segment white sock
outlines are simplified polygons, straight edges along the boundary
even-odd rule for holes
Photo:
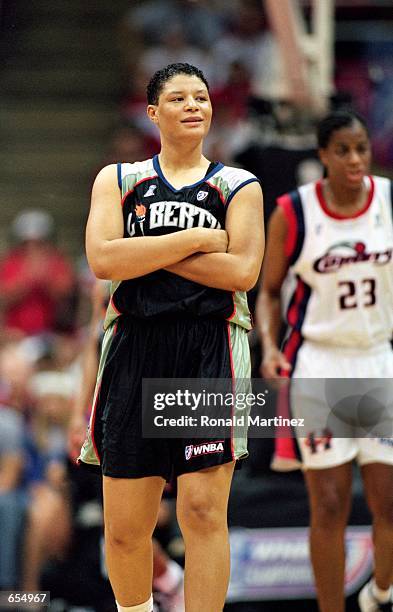
[[[380,603],[386,603],[390,601],[391,592],[391,588],[390,588],[386,590],[380,589],[376,584],[375,579],[373,579],[371,583],[371,591],[376,600]]]
[[[164,573],[154,580],[154,587],[159,591],[166,594],[170,593],[179,586],[179,584],[182,579],[184,573],[182,568],[179,564],[172,560],[167,562],[167,567]]]
[[[148,601],[144,602],[146,603],[139,604],[135,606],[125,607],[121,606],[116,600],[116,604],[118,612],[153,612],[153,596],[151,596]]]

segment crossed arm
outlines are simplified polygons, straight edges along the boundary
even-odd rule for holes
[[[221,253],[196,254],[165,268],[169,271],[188,279],[210,287],[233,291],[239,290],[246,291],[250,290],[257,282],[262,262],[264,245],[263,199],[259,183],[255,182],[244,186],[234,197],[228,209],[226,219],[226,230],[228,234],[228,245],[227,252]]]
[[[93,187],[91,208],[86,231],[86,248],[89,264],[97,277],[113,280],[123,280],[140,277],[156,270],[164,268],[171,272],[188,279],[208,286],[232,291],[250,289],[257,280],[264,250],[263,213],[261,189],[257,183],[247,185],[236,194],[227,212],[226,231],[203,228],[193,228],[162,236],[153,237],[123,238],[123,220],[120,194],[117,182],[116,165],[110,165],[103,169],[98,175]]]

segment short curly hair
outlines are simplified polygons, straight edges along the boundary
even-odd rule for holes
[[[147,100],[148,104],[157,105],[159,97],[166,82],[178,74],[183,74],[198,77],[206,86],[209,92],[209,87],[208,82],[202,71],[198,68],[188,63],[173,63],[155,72],[147,86]]]

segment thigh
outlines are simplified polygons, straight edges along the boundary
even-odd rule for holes
[[[177,478],[177,511],[179,518],[185,515],[191,510],[195,509],[208,510],[213,510],[226,517],[228,501],[235,463],[233,462],[220,466],[211,468],[188,474],[183,474]]]
[[[118,537],[123,538],[132,537],[136,530],[142,533],[152,533],[156,525],[161,498],[165,484],[165,480],[159,477],[151,477],[134,479],[114,478],[103,476],[104,521],[106,529]]]

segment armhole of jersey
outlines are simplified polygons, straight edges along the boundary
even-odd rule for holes
[[[121,192],[122,189],[122,173],[121,168],[122,164],[121,163],[117,163],[117,175],[118,185]]]
[[[251,182],[256,182],[260,183],[259,179],[255,177],[251,177],[240,184],[230,193],[226,202],[227,209],[229,205],[233,198],[241,188],[242,188],[248,184],[253,183]]]
[[[302,249],[304,241],[304,216],[299,191],[295,190],[278,198],[277,203],[282,209],[286,217],[288,224],[288,229],[285,247],[285,253],[291,266],[297,261]]]

